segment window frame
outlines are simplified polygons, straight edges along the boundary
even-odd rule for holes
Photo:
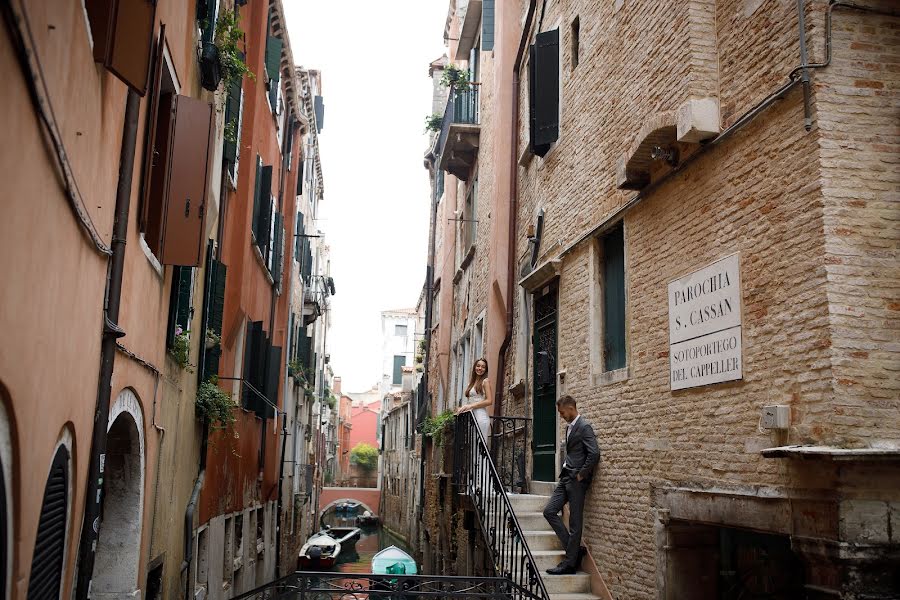
[[[631,358],[629,276],[628,230],[623,220],[608,224],[591,242],[589,257],[589,267],[592,279],[589,294],[590,325],[589,332],[590,366],[592,382],[596,387],[626,381],[630,378]],[[603,270],[604,261],[603,250],[603,239],[619,227],[622,231],[623,271],[624,319],[624,349],[625,363],[623,367],[607,370],[604,355],[605,321],[605,308]]]

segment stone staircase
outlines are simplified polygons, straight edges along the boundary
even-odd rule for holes
[[[508,494],[509,499],[548,592],[552,600],[611,600],[609,593],[601,583],[602,590],[592,590],[592,576],[583,570],[571,575],[547,575],[545,570],[556,566],[565,558],[565,552],[555,533],[543,516],[543,509],[550,498],[552,484],[548,488],[542,485],[536,490],[544,494]],[[587,557],[585,563],[591,558]]]

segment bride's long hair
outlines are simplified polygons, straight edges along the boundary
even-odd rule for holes
[[[483,381],[488,377],[488,361],[484,358],[479,358],[474,362],[471,372],[469,384],[465,391],[465,396],[468,397],[471,390],[474,388],[477,394],[483,394]],[[479,376],[476,373],[475,368],[479,362],[483,363],[485,371],[483,375]]]

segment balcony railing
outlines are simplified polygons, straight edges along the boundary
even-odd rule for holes
[[[535,599],[539,597],[521,588],[506,578],[496,577],[468,577],[421,575],[389,575],[319,572],[297,572],[238,596],[233,600],[269,600],[284,599],[307,600],[372,600],[489,599],[505,599],[516,598]]]
[[[459,90],[451,86],[437,144],[437,152],[439,156],[439,168],[447,171],[461,179],[466,180],[477,153],[479,138],[479,90],[477,84],[471,83]]]

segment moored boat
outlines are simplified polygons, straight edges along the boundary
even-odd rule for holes
[[[408,554],[395,546],[391,546],[382,550],[373,556],[371,568],[373,574],[400,575],[411,575],[417,573],[417,566],[415,560]]]
[[[355,519],[357,525],[361,527],[370,527],[378,525],[379,520],[378,516],[371,513],[371,512],[367,510],[361,515],[357,515]]]
[[[361,536],[361,530],[357,527],[331,527],[326,525],[325,529],[319,532],[319,535],[328,535],[340,543],[342,551],[351,551]]]
[[[341,551],[341,543],[329,535],[319,533],[310,537],[301,549],[298,559],[298,568],[301,570],[324,570],[329,569],[334,566],[338,556]]]

